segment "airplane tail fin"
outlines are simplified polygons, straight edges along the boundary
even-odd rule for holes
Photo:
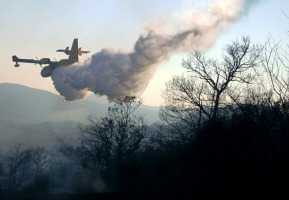
[[[78,40],[76,37],[73,41],[73,42],[70,52],[69,60],[72,62],[77,62],[79,61],[78,46]]]
[[[90,53],[90,51],[85,51],[78,47],[78,40],[76,37],[73,41],[71,48],[70,50],[69,47],[64,48],[66,49],[60,49],[56,51],[59,52],[63,52],[67,55],[69,55],[69,60],[71,63],[75,63],[79,61],[79,56],[82,56],[84,54]]]

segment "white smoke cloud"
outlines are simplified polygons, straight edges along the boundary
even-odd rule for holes
[[[54,70],[52,77],[55,87],[66,100],[74,100],[84,98],[89,91],[99,95],[106,95],[110,101],[120,97],[129,96],[138,96],[142,94],[155,72],[158,65],[174,53],[191,51],[193,50],[204,51],[212,46],[221,32],[240,17],[243,10],[250,1],[236,0],[216,0],[210,6],[208,10],[196,12],[186,12],[182,15],[176,21],[179,26],[178,32],[170,31],[164,26],[151,26],[149,32],[145,35],[140,36],[136,42],[132,52],[127,53],[105,49],[95,54],[87,61],[83,64],[74,65],[69,67],[58,68]]]

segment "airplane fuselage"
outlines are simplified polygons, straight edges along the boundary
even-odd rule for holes
[[[73,64],[77,62],[72,62],[68,60],[64,59],[57,62],[51,62],[48,66],[44,67],[41,71],[41,75],[43,78],[47,78],[51,76],[54,70],[59,67],[64,67],[72,65]]]

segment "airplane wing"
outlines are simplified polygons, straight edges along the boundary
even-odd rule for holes
[[[79,56],[78,47],[78,39],[74,39],[73,42],[70,52],[69,60],[74,63],[79,61],[79,57],[77,56]]]
[[[30,63],[42,65],[47,65],[51,64],[51,62],[49,58],[43,58],[39,60],[29,59],[23,59],[16,57],[18,56],[13,56],[12,59],[13,62],[15,62],[15,67],[18,67],[19,65],[19,63]]]

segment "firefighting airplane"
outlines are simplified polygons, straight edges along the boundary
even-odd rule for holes
[[[48,58],[43,58],[39,60],[29,59],[22,59],[17,57],[16,55],[12,56],[12,61],[15,62],[15,67],[20,67],[19,63],[28,63],[39,64],[40,66],[44,65],[48,65],[43,68],[41,72],[41,76],[45,78],[50,77],[55,69],[59,67],[63,67],[71,65],[78,62],[79,60],[79,56],[81,56],[84,54],[90,53],[90,51],[85,51],[78,47],[78,38],[74,38],[72,46],[70,50],[68,46],[64,49],[60,49],[56,51],[58,52],[62,52],[69,56],[68,59],[64,59],[59,61],[52,61]]]

